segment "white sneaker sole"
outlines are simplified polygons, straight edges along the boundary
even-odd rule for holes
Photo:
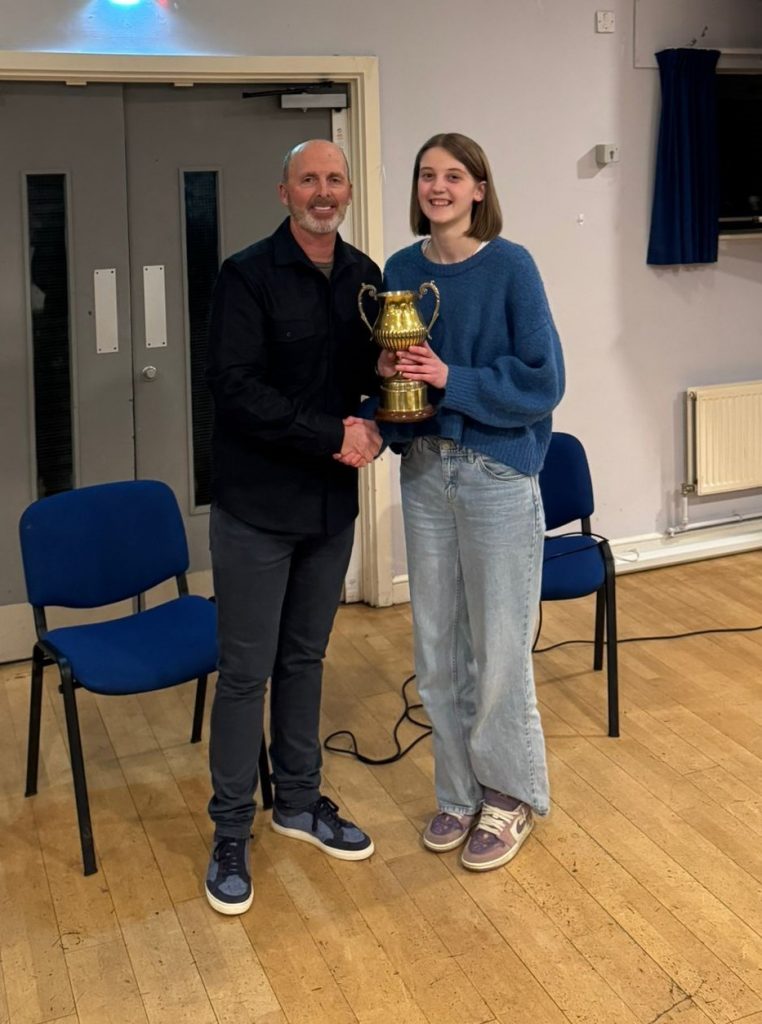
[[[209,903],[215,911],[228,916],[233,916],[243,914],[251,907],[253,900],[253,890],[246,901],[234,904],[230,904],[219,900],[211,893],[209,889],[205,886],[206,897]]]
[[[328,855],[340,860],[351,861],[360,861],[368,858],[376,851],[372,840],[367,848],[360,850],[341,850],[327,846],[317,837],[300,829],[288,828],[271,819],[271,826],[274,831],[285,836],[306,842],[320,849]]]
[[[459,836],[458,839],[453,839],[448,843],[430,843],[425,836],[420,836],[424,846],[433,853],[446,853],[450,850],[454,850],[463,845],[469,837],[467,832],[463,836]]]
[[[466,860],[467,851],[465,851],[461,858],[461,863],[468,869],[474,871],[485,871],[494,869],[507,863],[515,857],[532,831],[534,824],[533,819],[522,832],[516,844],[500,857],[492,861],[482,863],[474,862],[470,862]]]
[[[444,844],[432,842],[426,839],[426,834],[422,835],[422,841],[424,846],[429,850],[436,853],[443,853],[459,847],[467,840],[470,831],[470,827],[461,835],[455,839]]]

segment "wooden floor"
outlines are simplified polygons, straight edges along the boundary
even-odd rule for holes
[[[211,911],[201,893],[210,838],[206,744],[188,745],[192,696],[189,686],[136,699],[79,697],[100,871],[83,878],[56,679],[47,677],[39,794],[22,798],[29,666],[0,668],[0,1023],[229,1024],[425,1024],[707,1024],[762,1024],[762,631],[621,646],[622,738],[605,737],[604,674],[591,672],[591,647],[575,646],[536,656],[538,688],[549,753],[554,808],[512,864],[481,876],[461,869],[456,852],[439,857],[423,850],[418,836],[432,805],[432,759],[429,739],[396,765],[371,768],[333,754],[325,755],[325,791],[374,835],[377,853],[367,862],[345,864],[270,831],[267,813],[257,817],[253,847],[254,906],[244,917],[227,919]],[[390,751],[389,731],[400,710],[399,685],[412,668],[409,609],[342,608],[330,646],[324,701],[324,732],[349,726],[365,751],[378,757]],[[620,577],[618,590],[621,636],[762,623],[762,551],[721,560]],[[588,600],[546,607],[542,643],[592,634],[592,604]]]

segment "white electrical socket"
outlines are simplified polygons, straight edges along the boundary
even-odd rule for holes
[[[611,33],[615,32],[615,11],[608,11],[600,10],[596,12],[596,33]]]

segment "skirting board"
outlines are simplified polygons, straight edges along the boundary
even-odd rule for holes
[[[392,604],[405,603],[410,601],[409,579],[407,574],[401,574],[393,578],[392,587]]]
[[[762,519],[758,519],[688,531],[672,536],[657,533],[609,541],[614,556],[617,574],[661,567],[740,553],[762,548]]]
[[[762,549],[762,519],[755,521],[734,523],[685,532],[672,537],[662,534],[654,533],[610,541],[617,574],[639,571],[724,556],[758,549]],[[393,578],[393,604],[409,602],[408,575],[402,574]]]

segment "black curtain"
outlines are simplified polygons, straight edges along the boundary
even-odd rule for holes
[[[721,52],[716,50],[688,49],[667,49],[656,54],[660,72],[662,103],[651,225],[647,263],[658,265],[709,263],[717,261],[719,200],[716,115],[715,68]]]

